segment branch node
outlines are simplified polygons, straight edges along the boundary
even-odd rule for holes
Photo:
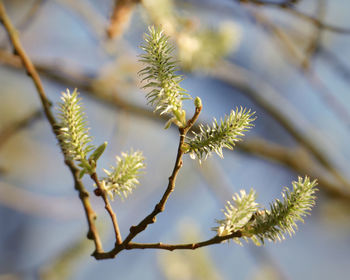
[[[97,188],[95,189],[94,190],[94,194],[97,196],[101,196],[102,194],[101,190]]]
[[[132,234],[136,232],[137,227],[135,226],[131,226],[129,230],[131,232],[129,233],[133,233]]]

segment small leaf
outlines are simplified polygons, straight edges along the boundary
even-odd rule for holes
[[[108,143],[106,142],[104,142],[104,143],[100,145],[100,146],[96,148],[94,152],[90,155],[89,160],[90,162],[90,160],[94,160],[96,162],[100,157],[102,155],[106,148]]]
[[[86,174],[86,170],[85,169],[81,169],[83,170],[80,170],[79,175],[79,179],[83,179],[81,178]]]

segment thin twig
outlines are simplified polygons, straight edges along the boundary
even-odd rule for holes
[[[39,76],[33,64],[23,48],[18,35],[18,32],[13,25],[7,14],[4,6],[2,0],[0,0],[0,20],[7,32],[14,49],[16,53],[20,58],[27,73],[31,78],[36,88],[46,116],[57,139],[59,139],[59,127],[50,108],[51,104],[47,97]],[[96,252],[101,252],[103,251],[101,242],[93,220],[96,219],[96,215],[90,204],[89,195],[84,186],[79,178],[79,170],[72,161],[65,158],[65,163],[69,168],[73,176],[75,184],[75,189],[79,192],[79,196],[83,205],[86,215],[89,227],[88,238],[94,240]]]
[[[175,250],[194,250],[203,247],[216,244],[219,244],[226,240],[228,240],[234,238],[238,238],[242,237],[242,232],[240,231],[236,231],[231,234],[223,236],[219,236],[217,235],[210,239],[200,242],[194,243],[180,244],[176,244],[154,243],[132,243],[132,242],[127,245],[125,249],[129,250],[132,249],[160,249],[172,251]]]
[[[274,1],[254,0],[238,0],[238,2],[245,3],[249,3],[254,4],[260,6],[273,6],[277,7],[282,8],[289,6],[292,6],[298,3],[299,1],[300,0],[295,0],[277,1],[278,2]]]
[[[303,61],[301,65],[302,69],[307,70],[310,68],[310,63],[312,59],[319,49],[320,45],[321,45],[322,35],[324,30],[323,28],[319,26],[315,26],[315,30],[312,35],[311,38],[309,45],[306,47],[305,52],[305,56]],[[326,1],[324,0],[318,0],[317,12],[317,16],[319,19],[323,19],[325,17],[326,13]]]
[[[25,16],[23,17],[18,25],[17,29],[23,31],[27,29],[31,25],[34,20],[38,18],[38,14],[40,10],[44,5],[47,0],[35,0],[33,4],[31,6],[29,10]]]
[[[153,223],[157,220],[155,219],[156,215],[163,211],[166,203],[170,195],[174,189],[177,176],[182,166],[182,157],[184,153],[183,149],[182,149],[187,132],[191,129],[195,121],[197,120],[201,110],[201,107],[197,107],[195,111],[194,115],[188,122],[187,126],[183,128],[179,128],[180,136],[179,144],[175,163],[174,168],[170,177],[169,178],[169,182],[165,192],[162,197],[158,204],[157,204],[152,212],[140,222],[137,226],[133,226],[130,228],[130,232],[123,242],[124,246],[130,242],[135,236],[146,228],[149,224]]]
[[[109,203],[108,196],[106,190],[102,187],[100,182],[98,178],[96,173],[93,173],[91,176],[92,180],[95,182],[97,187],[99,191],[99,193],[102,197],[105,204],[105,208],[109,214],[111,218],[113,225],[115,234],[116,242],[118,245],[122,243],[122,239],[118,224],[117,217],[111,206],[110,201]]]
[[[36,15],[39,13],[40,9],[47,0],[35,0],[31,5],[31,6],[24,16],[24,17],[20,19],[20,21],[16,24],[17,26],[17,30],[24,31],[30,27],[34,19],[38,17]],[[4,48],[6,45],[7,41],[2,42],[2,35],[0,39],[0,44],[1,48]]]
[[[171,175],[168,180],[168,185],[161,199],[155,206],[152,212],[148,215],[140,222],[135,226],[131,226],[128,235],[124,240],[121,245],[116,244],[115,248],[108,252],[102,253],[95,253],[94,256],[97,260],[98,259],[114,258],[116,254],[117,254],[124,249],[127,249],[130,242],[134,237],[147,228],[147,226],[156,222],[156,216],[160,213],[164,211],[165,205],[170,195],[174,190],[177,176],[181,168],[183,163],[182,158],[184,154],[183,146],[185,139],[187,133],[192,127],[198,118],[201,111],[202,107],[196,107],[195,112],[192,118],[188,121],[186,126],[182,128],[179,128],[180,138],[177,153],[175,164]]]
[[[266,6],[271,7],[278,8],[291,14],[301,19],[309,22],[314,25],[326,30],[337,33],[346,35],[350,34],[350,28],[346,28],[337,26],[330,24],[324,22],[318,18],[307,14],[296,9],[293,4],[292,1],[286,1],[289,3],[283,2],[271,2],[255,0],[234,0],[241,3],[246,4],[253,4],[259,6]]]

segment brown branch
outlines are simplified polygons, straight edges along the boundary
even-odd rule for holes
[[[95,182],[97,187],[99,191],[98,194],[103,197],[102,198],[105,204],[105,208],[109,214],[111,218],[114,229],[116,241],[116,244],[120,245],[122,242],[122,238],[120,232],[116,214],[115,213],[112,208],[110,203],[108,199],[108,196],[106,190],[102,187],[100,182],[96,173],[93,173],[91,176],[92,180]]]
[[[183,147],[184,142],[186,135],[198,118],[201,111],[202,107],[196,107],[195,112],[192,118],[188,121],[186,126],[182,128],[179,128],[180,138],[177,153],[175,164],[171,175],[168,180],[168,185],[161,199],[155,206],[152,212],[148,215],[140,222],[135,226],[131,226],[128,235],[124,240],[121,245],[116,244],[115,248],[109,252],[101,253],[95,253],[94,256],[97,260],[98,259],[114,258],[116,254],[117,254],[124,249],[127,249],[127,247],[130,242],[134,237],[147,228],[147,226],[156,222],[156,216],[160,213],[164,211],[165,205],[170,195],[174,190],[177,176],[181,168],[183,163],[182,158],[184,154]]]
[[[146,228],[150,224],[154,223],[156,220],[156,215],[163,211],[166,203],[170,195],[173,191],[175,187],[176,178],[181,168],[183,163],[182,161],[182,157],[184,153],[183,149],[182,149],[187,132],[191,129],[195,121],[197,120],[201,110],[201,107],[196,107],[196,109],[193,117],[188,121],[187,126],[183,128],[179,128],[180,138],[178,148],[177,155],[174,167],[171,175],[169,178],[169,182],[165,192],[159,202],[155,207],[153,211],[147,216],[137,225],[130,228],[130,232],[123,242],[123,246],[129,243],[135,236]]]
[[[20,19],[20,21],[16,24],[17,26],[17,30],[24,31],[30,27],[33,21],[36,17],[35,17],[46,0],[34,0],[34,1],[31,5],[31,6],[24,16],[24,17]],[[0,38],[0,44],[1,48],[4,48],[6,45],[7,41],[2,41],[3,37],[2,35]]]
[[[170,251],[177,250],[194,250],[203,247],[216,244],[219,244],[226,240],[229,240],[233,238],[238,238],[242,237],[242,233],[241,231],[237,231],[227,235],[223,236],[219,236],[217,235],[212,238],[205,241],[193,243],[181,244],[176,244],[154,243],[135,243],[131,242],[124,248],[128,250],[133,249],[161,249]]]
[[[38,14],[40,10],[44,5],[47,0],[35,0],[31,6],[29,10],[26,15],[22,18],[20,23],[16,26],[18,26],[17,29],[23,31],[27,29],[38,16]]]
[[[273,1],[255,0],[237,0],[238,2],[245,3],[249,3],[254,4],[260,6],[273,6],[283,8],[288,6],[292,6],[298,3],[299,1],[300,0],[295,0],[277,1]]]
[[[140,0],[115,0],[115,4],[111,18],[109,28],[108,26],[107,33],[109,38],[114,38],[121,35],[123,33],[129,22],[132,14],[134,10],[136,4],[140,2]]]
[[[217,235],[212,238],[205,241],[195,243],[179,244],[167,244],[159,242],[160,243],[136,243],[130,242],[127,244],[115,247],[112,251],[99,254],[95,254],[96,259],[100,260],[103,259],[107,259],[114,258],[116,254],[123,250],[140,249],[160,249],[172,251],[175,250],[193,250],[210,245],[219,244],[226,240],[234,238],[238,238],[242,237],[242,231],[237,231],[228,235],[222,236]]]
[[[321,45],[322,35],[324,30],[323,28],[319,26],[315,26],[315,30],[312,35],[308,46],[306,47],[304,60],[302,61],[301,68],[307,71],[310,67],[310,63],[312,59],[319,49],[320,45]],[[324,0],[318,0],[317,13],[317,17],[322,20],[325,17],[326,13],[326,1]]]
[[[259,6],[267,6],[282,9],[280,10],[285,11],[301,19],[309,22],[314,25],[326,30],[337,33],[344,34],[350,34],[350,28],[346,28],[337,26],[330,24],[324,22],[318,18],[307,14],[296,9],[295,8],[292,2],[294,1],[287,1],[290,3],[282,2],[279,3],[275,2],[270,2],[255,0],[235,0],[237,1],[244,4],[253,4]]]
[[[36,88],[46,116],[57,139],[59,139],[59,127],[50,108],[51,103],[48,99],[39,76],[33,64],[23,48],[18,35],[18,32],[13,25],[7,14],[4,6],[2,0],[0,0],[0,21],[3,25],[8,35],[16,53],[20,58],[22,63],[28,74],[31,78]],[[75,184],[75,188],[78,192],[85,211],[89,227],[88,238],[94,240],[96,252],[101,252],[103,251],[101,242],[96,228],[94,222],[96,215],[90,204],[89,195],[84,186],[79,178],[79,170],[72,161],[65,158],[65,163],[69,168],[73,176]]]

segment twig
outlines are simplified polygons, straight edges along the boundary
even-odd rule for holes
[[[50,108],[51,102],[48,100],[39,76],[33,64],[21,44],[17,31],[12,24],[7,14],[4,6],[2,0],[0,0],[0,21],[6,30],[17,55],[19,56],[27,73],[31,78],[36,88],[46,116],[57,139],[59,139],[59,127]],[[95,244],[96,252],[102,252],[102,245],[96,228],[94,222],[96,215],[90,204],[89,195],[84,186],[79,178],[79,170],[71,160],[65,159],[65,163],[69,168],[73,176],[75,184],[75,188],[78,192],[85,211],[89,227],[88,238],[93,240]]]
[[[292,6],[298,3],[301,0],[293,0],[277,1],[273,1],[255,0],[238,0],[238,2],[245,3],[249,3],[261,6],[273,6],[283,8],[288,6]]]
[[[96,173],[93,173],[91,176],[92,180],[95,182],[100,194],[101,195],[103,199],[105,204],[105,208],[109,214],[111,218],[113,225],[115,234],[116,242],[118,245],[122,243],[122,238],[120,232],[116,214],[115,213],[112,208],[108,199],[108,196],[105,189],[102,187],[100,182],[98,178]]]
[[[116,36],[120,36],[124,31],[130,20],[133,11],[135,6],[141,0],[115,0],[115,4],[111,18],[109,28],[108,26],[107,33],[109,38],[115,38]]]
[[[203,166],[203,164],[197,169],[201,176],[206,181],[208,186],[210,190],[217,199],[221,207],[227,200],[227,198],[231,196],[234,188],[229,180],[225,180],[225,172],[217,162],[211,162],[208,158]],[[248,247],[248,251],[255,257],[256,257],[261,261],[267,262],[273,267],[276,272],[280,277],[277,279],[288,279],[285,272],[283,270],[279,265],[277,261],[273,259],[273,257],[269,255],[268,251],[263,247],[261,247],[257,250],[255,246],[253,247]],[[261,150],[265,150],[266,146],[268,147],[268,145],[259,146],[263,140],[257,142],[256,144]],[[239,144],[246,144],[247,142],[252,142],[252,140],[244,140],[246,141],[239,142]],[[286,150],[285,147],[281,147],[282,153]],[[271,145],[273,149],[276,146]],[[223,185],[222,181],[226,182]],[[252,146],[248,144],[249,147]],[[205,165],[209,164],[209,166]]]
[[[205,241],[200,242],[196,243],[178,244],[167,244],[159,242],[160,243],[135,243],[131,242],[123,246],[123,243],[121,246],[115,247],[112,251],[95,255],[96,259],[100,260],[105,259],[114,258],[116,254],[125,249],[127,250],[136,249],[160,249],[172,251],[175,250],[194,250],[203,247],[215,244],[219,244],[226,240],[234,238],[238,238],[242,237],[242,231],[236,231],[229,235],[221,236],[216,235],[212,238]]]
[[[111,251],[103,253],[95,253],[94,256],[97,259],[114,258],[116,254],[117,254],[124,249],[128,249],[128,246],[133,238],[141,232],[145,230],[147,226],[156,222],[156,216],[160,213],[164,211],[165,205],[170,195],[173,191],[175,187],[176,178],[183,164],[182,159],[184,153],[183,146],[186,135],[198,118],[199,115],[202,108],[200,107],[196,107],[195,112],[193,116],[187,123],[186,127],[179,128],[180,137],[175,164],[171,175],[168,180],[168,185],[160,201],[155,205],[154,210],[135,226],[131,226],[128,235],[120,245],[116,244],[116,245]]]
[[[238,238],[242,237],[242,233],[241,231],[237,231],[229,235],[221,236],[217,235],[212,238],[205,241],[200,242],[196,243],[178,244],[153,243],[129,243],[126,247],[125,249],[129,250],[130,249],[160,249],[172,251],[175,250],[194,250],[202,247],[211,245],[215,244],[219,244],[226,240],[228,240],[234,238]]]
[[[326,23],[321,20],[317,18],[295,9],[293,1],[282,2],[276,3],[278,2],[271,2],[255,0],[234,0],[241,3],[246,4],[253,4],[259,6],[266,6],[271,7],[278,8],[289,13],[313,24],[314,25],[326,30],[333,32],[348,35],[346,34],[350,34],[350,28],[347,28],[341,27]]]
[[[36,19],[38,13],[43,6],[47,0],[35,0],[33,4],[31,6],[25,17],[22,18],[20,23],[18,25],[17,29],[20,30],[24,30],[26,29],[30,26],[34,19]]]
[[[28,12],[27,11],[23,18],[22,17],[17,25],[17,30],[24,31],[30,27],[33,21],[36,17],[35,16],[40,10],[40,9],[47,0],[35,0],[31,5]],[[8,41],[2,42],[2,38],[0,38],[1,40],[0,45],[2,48],[6,46],[4,43]]]
[[[307,70],[310,68],[310,63],[316,52],[318,51],[321,44],[322,36],[323,32],[323,28],[319,26],[316,26],[312,36],[309,44],[305,50],[305,57],[301,65],[302,69]],[[317,17],[322,20],[325,16],[326,12],[326,1],[324,0],[319,0],[318,2],[317,13]]]
[[[183,128],[179,128],[180,136],[179,144],[174,168],[170,177],[169,178],[169,182],[165,192],[162,197],[158,204],[157,204],[152,212],[140,222],[137,226],[133,226],[130,228],[130,232],[123,242],[123,246],[129,243],[135,236],[146,228],[149,224],[154,223],[156,219],[155,220],[156,215],[163,211],[166,203],[170,195],[174,189],[176,180],[178,173],[182,166],[182,157],[184,153],[183,149],[182,149],[186,135],[193,125],[196,120],[197,120],[201,110],[201,107],[197,107],[195,111],[194,116],[188,121],[187,126]]]

